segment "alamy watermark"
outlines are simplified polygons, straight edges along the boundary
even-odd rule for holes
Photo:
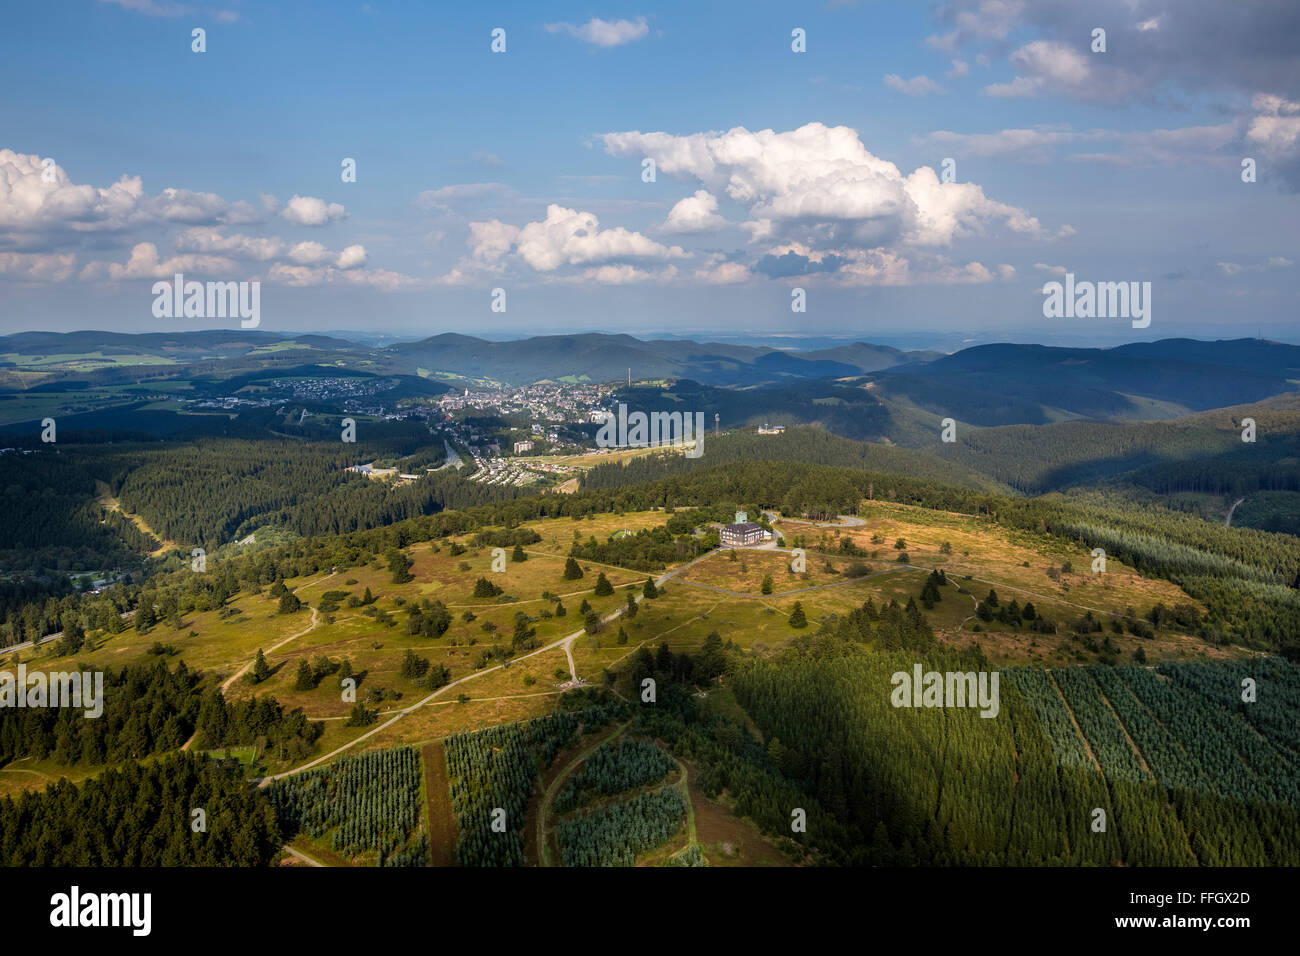
[[[648,448],[692,445],[684,454],[689,458],[702,457],[705,429],[704,412],[653,412],[648,415],[643,411],[628,412],[626,404],[619,403],[617,413],[608,415],[596,435],[597,446],[603,448]]]
[[[894,688],[891,694],[891,703],[895,708],[912,707],[978,707],[982,718],[996,718],[999,712],[999,672],[923,672],[922,664],[914,664],[913,673],[900,671],[893,674],[890,681]]]
[[[1066,273],[1064,283],[1054,281],[1046,283],[1041,290],[1044,296],[1043,315],[1048,318],[1131,318],[1133,328],[1147,328],[1151,321],[1151,281],[1107,282],[1075,281],[1074,273]]]
[[[260,281],[207,282],[185,281],[183,274],[177,273],[172,282],[162,281],[154,283],[151,292],[155,296],[152,311],[155,318],[214,318],[239,317],[244,329],[257,328],[260,324]]]
[[[135,937],[148,936],[151,931],[151,894],[147,892],[105,893],[82,892],[78,885],[72,885],[69,893],[57,893],[51,896],[50,925],[57,928],[98,927],[129,927]]]
[[[103,713],[103,671],[51,672],[27,672],[26,665],[19,663],[16,676],[8,670],[0,670],[0,708],[33,708],[62,707],[85,708],[84,717],[97,718]]]

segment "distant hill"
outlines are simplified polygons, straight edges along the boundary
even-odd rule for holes
[[[1176,339],[1104,349],[1086,349],[1004,344],[974,347],[927,363],[883,370],[872,385],[883,398],[903,400],[932,413],[976,425],[1040,424],[1074,418],[1113,420],[1157,420],[1225,406],[1252,403],[1296,388],[1300,377],[1300,347],[1247,339],[1213,342]]]
[[[104,354],[151,355],[185,361],[218,356],[227,357],[241,355],[287,341],[296,342],[299,346],[330,350],[356,348],[350,342],[317,335],[285,335],[255,330],[207,330],[167,333],[124,333],[96,330],[83,330],[65,333],[32,331],[0,336],[0,354],[13,353],[29,356],[74,355],[99,351]]]
[[[0,383],[20,392],[36,387],[65,392],[81,380],[103,385],[184,378],[196,380],[196,389],[221,391],[272,374],[416,376],[436,384],[428,392],[405,380],[402,394],[433,394],[447,381],[458,387],[467,380],[483,380],[515,386],[540,382],[623,382],[630,371],[635,382],[670,381],[678,393],[691,392],[692,409],[720,415],[725,427],[757,423],[812,424],[855,438],[922,446],[931,439],[942,417],[981,427],[1035,425],[1082,420],[1115,422],[1172,420],[1216,408],[1249,404],[1297,390],[1300,379],[1300,347],[1252,339],[1207,342],[1177,338],[1095,350],[1015,344],[981,345],[949,355],[914,352],[860,342],[806,351],[686,340],[644,340],[625,334],[546,335],[499,343],[453,332],[379,348],[322,335],[231,330],[133,334],[99,331],[21,333],[0,337]],[[652,390],[633,399],[651,405],[659,396]]]
[[[632,336],[599,333],[534,337],[518,341],[494,342],[447,332],[418,342],[396,344],[384,350],[397,364],[426,369],[432,375],[442,372],[515,384],[526,384],[542,380],[607,382],[624,379],[630,367],[634,380],[687,379],[714,386],[743,386],[850,376],[916,361],[913,353],[859,343],[839,348],[805,353],[774,349],[679,340],[643,341]],[[915,353],[928,360],[933,353]]]

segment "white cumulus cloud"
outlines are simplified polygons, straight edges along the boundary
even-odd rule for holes
[[[297,225],[318,227],[345,217],[347,213],[344,207],[337,203],[328,203],[322,199],[314,197],[294,195],[286,204],[280,215],[285,219]]]
[[[706,190],[702,189],[676,203],[670,211],[663,226],[664,232],[688,234],[710,231],[729,225],[725,218],[717,214],[718,204],[717,198]]]

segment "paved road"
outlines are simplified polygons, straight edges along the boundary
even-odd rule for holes
[[[63,632],[59,631],[31,641],[28,641],[18,644],[0,648],[0,657],[10,652],[25,650],[48,643],[62,638]],[[134,616],[135,610],[124,612],[119,616],[124,619],[129,619]]]
[[[444,437],[444,444],[446,451],[446,460],[444,464],[439,470],[451,467],[461,468],[463,463],[461,458],[450,443]]]

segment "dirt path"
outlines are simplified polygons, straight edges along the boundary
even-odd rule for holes
[[[281,849],[312,867],[324,867],[324,864],[305,854],[290,845],[287,844]]]
[[[1045,668],[1045,672],[1066,711],[1075,730],[1083,744],[1087,755],[1104,779],[1105,775],[1087,737],[1083,732],[1069,704],[1059,686],[1050,668]]]
[[[735,591],[682,579],[679,583],[693,587],[735,597],[754,599],[771,598],[773,599],[823,589],[840,587],[857,583],[881,576],[908,570],[918,570],[914,566],[900,565],[867,575],[824,584],[811,586],[773,593],[769,595],[756,595],[752,593]]]
[[[316,607],[311,607],[311,624],[306,628],[288,637],[267,649],[263,654],[271,652],[308,633],[318,625],[319,619],[319,613]],[[222,684],[220,690],[224,694],[233,683],[251,669],[256,660],[256,656],[246,664]]]
[[[53,782],[55,778],[41,771],[32,769],[11,766],[0,768],[0,773],[22,773],[36,776],[47,782]]]
[[[786,523],[795,524],[809,525],[821,528],[852,528],[865,526],[866,521],[859,517],[847,515],[839,515],[837,522],[816,522],[805,519],[801,519],[779,516],[774,519],[769,517],[769,523],[774,523],[778,520]],[[775,514],[772,512],[764,512],[765,516]]]
[[[1231,527],[1231,521],[1237,507],[1245,501],[1245,496],[1235,501],[1230,508],[1225,520],[1225,527]]]
[[[573,758],[556,776],[544,793],[538,807],[535,825],[539,865],[545,867],[556,865],[552,862],[547,838],[550,832],[545,826],[554,798],[557,794],[561,785],[587,758],[597,748],[607,742],[614,740],[626,730],[632,721],[626,721],[609,734],[594,741],[576,754]]]
[[[96,480],[97,500],[106,510],[119,512],[136,526],[139,530],[160,542],[160,547],[149,553],[151,557],[158,557],[172,550],[185,552],[181,545],[164,537],[150,527],[143,517],[126,511],[121,506],[120,501],[111,495],[111,490],[108,484],[100,480]]]
[[[1001,583],[972,576],[968,578],[963,575],[962,580],[968,580],[990,585],[995,590],[1011,591],[1031,597],[1043,602],[1059,604],[1086,611],[1091,611],[1099,615],[1111,616],[1111,612],[1104,609],[1078,604],[1067,600],[1061,597],[1032,591],[1005,582]],[[965,569],[953,567],[944,569],[945,575],[949,576],[949,583],[954,584],[958,583],[955,576]],[[914,570],[933,571],[938,569],[915,565],[907,565],[908,569]]]
[[[679,760],[670,753],[669,757],[681,769],[681,779],[674,786],[679,789],[685,799],[686,813],[686,829],[688,841],[683,850],[688,848],[692,844],[699,844],[698,835],[696,829],[694,810],[689,782],[689,771],[684,762]],[[665,749],[665,753],[669,752]]]
[[[457,842],[457,828],[451,804],[450,785],[446,762],[444,741],[440,739],[430,743],[423,748],[431,865],[442,867],[455,866],[455,849]]]
[[[330,752],[292,769],[262,778],[258,786],[267,786],[271,781],[298,774],[320,765],[349,750],[358,744],[389,728],[404,716],[414,712],[454,688],[518,662],[558,648],[564,648],[569,659],[571,677],[577,682],[572,663],[571,650],[574,641],[585,633],[585,629],[580,629],[565,637],[556,640],[510,661],[477,671],[452,681],[409,706],[395,713],[387,720],[380,722],[369,730]],[[714,552],[710,551],[679,567],[663,574],[656,580],[656,587],[660,586]],[[602,623],[606,624],[617,619],[624,614],[627,606],[622,606],[601,618]],[[634,598],[638,604],[643,600],[643,595],[639,594]],[[252,666],[250,662],[240,673]],[[238,674],[229,679],[227,683],[232,682]],[[287,643],[292,637],[277,646]]]

